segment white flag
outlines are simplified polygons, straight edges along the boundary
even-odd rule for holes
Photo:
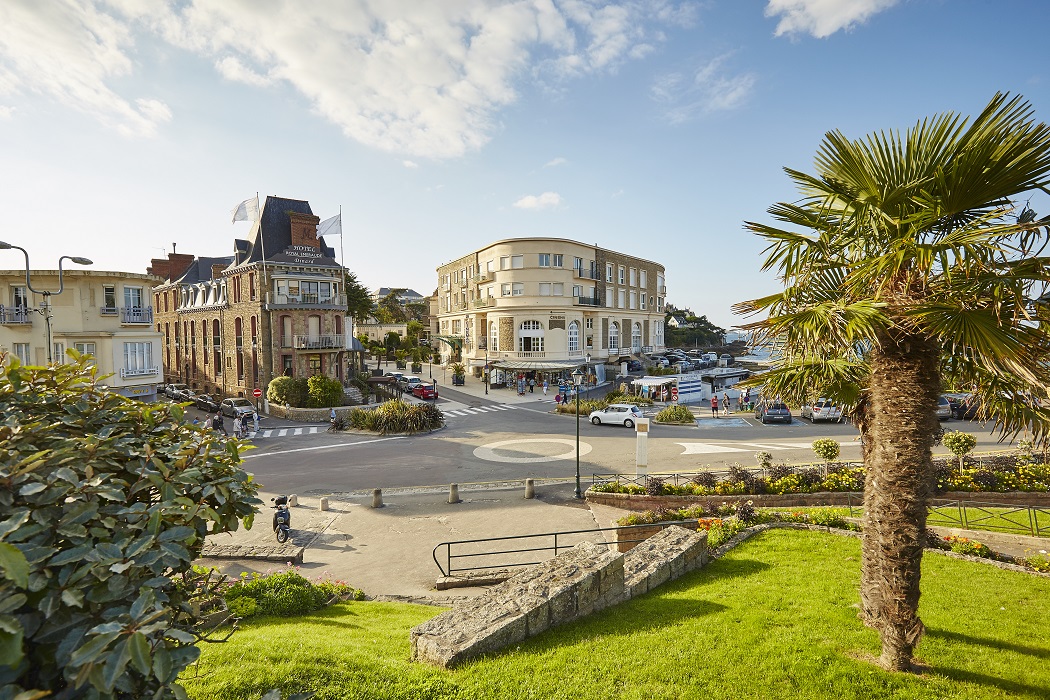
[[[258,195],[245,200],[235,207],[232,211],[232,222],[243,221],[258,221],[260,208],[259,204]]]
[[[340,215],[337,215],[319,223],[317,227],[317,239],[321,238],[323,235],[336,236],[342,236]]]

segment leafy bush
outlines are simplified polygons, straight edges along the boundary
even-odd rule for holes
[[[992,556],[991,550],[984,544],[965,537],[947,536],[943,538],[947,548],[954,552],[967,555],[989,558]]]
[[[320,375],[313,375],[307,380],[308,390],[308,407],[316,408],[332,407],[342,405],[343,387],[340,381]]]
[[[966,454],[973,450],[977,443],[976,437],[971,434],[956,430],[947,432],[943,436],[942,441],[943,445],[950,451],[959,458],[959,464],[961,470],[963,467],[963,460]]]
[[[439,428],[444,424],[444,417],[440,410],[431,404],[410,404],[401,400],[389,400],[374,409],[369,410],[357,408],[351,410],[348,417],[349,424],[354,428],[382,433],[409,433],[429,431]]]
[[[267,389],[267,397],[270,402],[280,405],[289,405],[295,407],[305,407],[309,397],[309,390],[308,381],[304,378],[296,378],[285,376],[280,376],[271,380]]]
[[[623,403],[634,404],[640,406],[652,406],[653,402],[651,399],[626,392],[614,391],[608,393],[601,399],[607,405],[617,403]]]
[[[824,438],[813,441],[812,448],[815,454],[826,462],[830,462],[838,458],[840,451],[840,444],[835,440],[828,438]]]
[[[295,568],[268,574],[242,574],[241,578],[224,591],[224,597],[231,612],[236,609],[253,612],[239,616],[248,617],[254,614],[286,617],[304,614],[322,609],[335,600],[356,597],[358,592],[346,583],[325,578],[315,583],[304,577]]]
[[[695,422],[695,417],[687,406],[676,405],[665,407],[655,415],[655,421],[666,423],[674,423],[691,424]]]
[[[713,488],[717,483],[717,478],[713,473],[707,472],[701,472],[701,473],[694,475],[691,480],[694,485],[705,488]]]
[[[46,368],[21,366],[13,357],[0,373],[0,503],[5,519],[0,525],[0,679],[2,697],[73,697],[168,698],[180,696],[175,679],[200,653],[194,644],[206,634],[200,615],[215,594],[215,581],[190,569],[206,535],[236,530],[241,520],[249,527],[258,503],[256,484],[238,465],[240,444],[187,424],[180,406],[166,403],[142,404],[102,389],[95,370],[74,352],[74,363]]]
[[[607,405],[604,401],[600,400],[586,399],[581,399],[579,403],[579,412],[581,416],[588,416],[591,412],[604,409]],[[570,400],[557,406],[556,413],[576,415],[576,405],[575,398],[570,398]]]
[[[772,482],[777,481],[794,473],[794,469],[785,464],[781,463],[782,464],[771,465],[766,467],[769,481]],[[762,453],[767,455],[770,453]]]
[[[773,456],[770,452],[764,451],[760,451],[755,453],[755,456],[758,466],[767,470],[771,470],[773,463]]]
[[[658,496],[663,495],[665,488],[665,483],[664,479],[656,477],[650,477],[646,479],[645,491],[648,496]]]
[[[1046,550],[1040,550],[1038,553],[1030,554],[1026,551],[1027,556],[1018,560],[1021,564],[1036,571],[1043,573],[1050,573],[1050,556]]]

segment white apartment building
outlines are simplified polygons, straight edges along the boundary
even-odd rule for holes
[[[438,267],[438,286],[432,332],[449,343],[461,346],[464,362],[481,368],[487,360],[499,369],[544,372],[615,362],[626,356],[664,349],[664,309],[666,286],[664,266],[652,261],[562,238],[517,238],[498,241]]]
[[[60,295],[58,270],[32,270],[29,278],[34,289],[51,291],[50,300],[52,359],[57,363],[69,361],[64,351],[71,348],[93,356],[101,375],[112,375],[103,381],[116,393],[146,401],[156,398],[157,386],[161,381],[161,335],[154,327],[153,310],[150,305],[151,289],[160,280],[150,275],[88,270],[62,270],[63,290]],[[47,334],[43,295],[33,293],[26,285],[26,274],[24,270],[0,270],[0,351],[14,355],[24,364],[44,366],[48,361]]]

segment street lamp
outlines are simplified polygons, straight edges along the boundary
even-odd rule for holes
[[[92,261],[84,257],[74,256],[60,256],[58,264],[59,289],[55,292],[44,290],[37,290],[32,287],[30,277],[30,264],[28,252],[24,248],[0,241],[0,250],[15,249],[21,251],[25,259],[26,267],[26,286],[30,292],[44,296],[43,309],[26,309],[43,314],[45,321],[48,364],[53,364],[53,351],[51,325],[50,298],[53,295],[61,294],[64,288],[62,261],[68,259],[75,263],[82,265],[93,265]]]
[[[490,376],[490,370],[489,366],[487,348],[487,343],[485,349],[485,365],[483,371],[483,375],[485,386],[485,395],[488,395],[489,391],[489,387],[491,379]]]
[[[576,464],[575,483],[576,483],[574,495],[575,499],[582,499],[583,495],[581,490],[580,475],[580,433],[579,410],[580,388],[585,374],[578,367],[571,375],[575,389],[576,415]]]

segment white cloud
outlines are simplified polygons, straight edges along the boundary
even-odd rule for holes
[[[410,169],[415,169],[420,166],[415,162],[410,160],[403,160],[402,163],[403,167]]]
[[[531,195],[523,196],[513,204],[514,207],[522,209],[535,209],[535,210],[552,208],[560,206],[562,202],[561,196],[557,193],[548,191],[538,195]]]
[[[700,66],[694,71],[691,79],[679,72],[659,76],[649,90],[654,100],[668,105],[665,115],[670,122],[676,124],[685,122],[705,113],[733,110],[741,106],[750,95],[758,79],[753,73],[730,74],[722,67],[732,54],[724,54]]]
[[[567,159],[563,157],[556,157],[544,164],[544,167],[555,167],[563,165],[568,163]]]
[[[0,4],[0,84],[4,92],[43,94],[130,136],[153,136],[160,123],[170,120],[171,113],[167,106],[155,99],[143,98],[126,99],[108,87],[107,81],[131,74],[133,65],[129,55],[134,43],[127,24],[90,1],[56,3],[31,0],[6,0]]]
[[[780,17],[775,32],[776,36],[808,33],[817,38],[824,38],[842,29],[849,29],[859,23],[863,23],[872,16],[894,6],[900,0],[769,0],[765,12],[766,17]]]
[[[13,115],[14,111],[14,107],[8,106],[0,105],[0,119],[10,119]]]
[[[0,88],[13,82],[20,92],[40,92],[129,133],[150,134],[171,115],[149,100],[145,105],[116,93],[111,84],[135,70],[135,38],[145,45],[159,38],[212,61],[221,77],[259,87],[283,81],[302,94],[317,114],[340,127],[347,136],[377,149],[430,158],[454,157],[482,147],[496,130],[498,112],[518,98],[517,81],[547,72],[557,80],[615,68],[649,54],[665,38],[659,27],[692,23],[697,5],[689,0],[399,0],[268,0],[265,4],[248,0],[67,0],[61,3],[32,0],[0,1]]]

